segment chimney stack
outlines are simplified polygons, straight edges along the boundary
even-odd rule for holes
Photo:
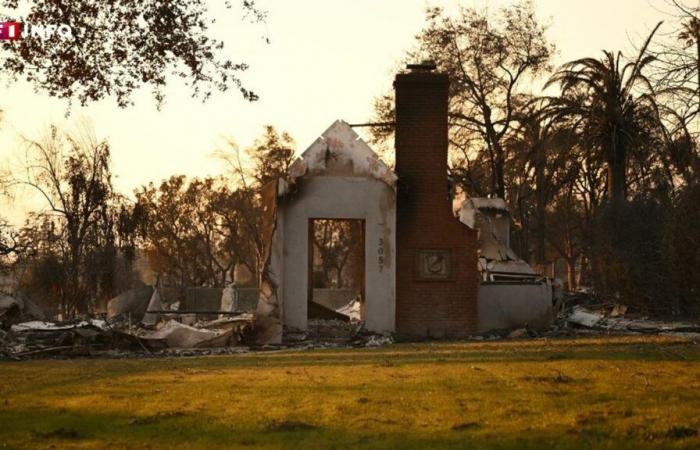
[[[476,331],[477,321],[477,293],[478,285],[476,232],[465,226],[453,215],[447,176],[448,140],[448,77],[435,71],[435,63],[408,64],[409,73],[397,74],[394,82],[396,125],[395,131],[396,171],[398,178],[397,211],[397,266],[396,327],[398,335],[408,338],[437,337],[464,337]]]
[[[409,73],[397,75],[394,83],[396,98],[396,133],[395,137],[396,157],[396,168],[401,180],[402,187],[411,190],[413,200],[412,206],[421,208],[437,201],[443,203],[447,197],[447,151],[448,147],[447,124],[448,93],[449,81],[446,75],[434,72],[436,65],[432,63],[408,64]],[[421,189],[414,189],[418,184]]]

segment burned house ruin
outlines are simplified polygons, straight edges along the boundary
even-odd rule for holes
[[[338,220],[355,222],[361,230],[353,240],[362,258],[357,299],[360,317],[369,332],[391,332],[404,339],[465,337],[487,329],[523,326],[544,327],[552,321],[552,287],[549,281],[537,275],[509,249],[507,237],[509,221],[502,199],[458,199],[454,204],[447,177],[448,147],[448,77],[434,71],[434,64],[410,65],[408,73],[396,75],[395,172],[385,165],[365,142],[344,121],[336,121],[292,164],[288,178],[268,184],[264,189],[265,214],[263,236],[266,246],[266,261],[260,275],[260,297],[257,309],[258,338],[262,342],[280,342],[285,329],[305,330],[312,316],[333,318],[338,305],[320,298],[313,281],[314,254],[313,235],[316,221]],[[498,221],[479,207],[481,203],[498,205]],[[490,239],[497,229],[498,239]]]
[[[277,315],[274,322],[291,328],[306,329],[310,312],[323,306],[313,298],[314,290],[311,282],[313,250],[310,237],[315,220],[339,219],[360,221],[363,229],[358,246],[363,250],[364,258],[363,270],[364,285],[361,290],[362,318],[369,330],[377,332],[393,332],[395,328],[395,275],[394,266],[396,214],[395,175],[357,135],[347,123],[337,120],[291,165],[289,180],[279,180],[274,203],[275,219],[267,272],[269,278],[262,283],[270,283],[274,298],[259,305],[258,314],[261,307],[274,305]],[[281,331],[277,325],[276,336]]]

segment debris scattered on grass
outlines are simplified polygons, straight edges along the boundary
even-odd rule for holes
[[[603,319],[603,317],[601,314],[597,314],[587,311],[582,308],[578,306],[574,308],[566,319],[568,323],[582,326],[590,328],[594,327],[595,325]]]

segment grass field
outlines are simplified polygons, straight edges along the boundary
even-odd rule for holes
[[[475,343],[402,344],[379,349],[333,350],[266,353],[235,356],[170,359],[0,362],[0,448],[321,448],[501,448],[505,449],[594,448],[700,448],[700,345],[671,338],[623,338]]]

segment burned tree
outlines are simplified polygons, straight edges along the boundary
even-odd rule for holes
[[[48,207],[34,216],[25,233],[34,234],[33,229],[45,238],[27,241],[55,260],[61,280],[58,309],[64,314],[87,313],[98,294],[97,290],[109,274],[102,270],[106,267],[103,257],[115,256],[115,247],[119,245],[117,234],[118,199],[111,188],[110,151],[107,141],[99,141],[88,128],[73,134],[51,127],[49,132],[43,139],[26,141],[26,175],[22,178],[16,177],[10,183],[15,187],[26,186],[38,193]]]
[[[608,199],[614,203],[626,199],[628,176],[627,172],[629,159],[640,153],[642,149],[649,149],[647,138],[661,127],[654,91],[646,71],[655,58],[647,53],[647,49],[655,33],[661,24],[660,22],[648,37],[635,59],[625,60],[622,54],[604,51],[601,59],[587,58],[572,61],[564,65],[551,77],[546,86],[559,85],[563,94],[554,100],[561,106],[555,114],[580,118],[580,124],[583,128],[582,136],[586,139],[589,147],[606,164],[608,174],[607,181]]]
[[[313,221],[313,229],[312,234],[314,250],[318,252],[318,258],[314,258],[314,283],[316,287],[337,288],[344,288],[348,283],[355,287],[359,284],[360,278],[359,274],[364,268],[358,267],[362,262],[361,254],[362,248],[357,244],[362,242],[362,221],[356,220],[344,220],[318,219]]]
[[[476,159],[484,161],[489,180],[487,191],[504,199],[506,186],[504,173],[507,155],[504,141],[514,125],[520,91],[526,80],[539,75],[547,70],[549,60],[554,48],[545,38],[546,28],[538,22],[531,2],[524,1],[500,10],[497,15],[491,15],[488,11],[462,7],[458,16],[451,17],[438,7],[427,10],[427,26],[418,34],[416,48],[407,54],[407,62],[426,60],[435,62],[437,69],[450,77],[450,97],[449,116],[451,148],[457,154],[458,168],[470,165],[482,165]],[[385,96],[375,100],[376,122],[392,122],[394,116],[392,96]],[[460,180],[465,187],[473,188],[475,184],[469,177],[473,172],[467,174],[458,170],[457,174],[468,175]],[[391,130],[384,127],[374,127],[375,138],[382,138]]]
[[[171,177],[156,187],[153,183],[137,191],[134,212],[139,218],[138,227],[146,256],[155,271],[168,277],[177,286],[183,289],[192,286],[223,286],[235,263],[241,261],[249,261],[250,242],[229,229],[239,213],[235,195],[219,180],[211,178],[187,180],[183,175]]]
[[[288,132],[279,132],[271,125],[266,125],[262,136],[255,140],[254,144],[245,150],[253,163],[253,168],[251,174],[257,185],[262,186],[271,181],[275,181],[279,178],[285,178],[290,166],[295,158],[295,142]]]
[[[18,253],[21,247],[19,237],[19,233],[13,229],[5,219],[0,218],[0,262],[3,257]]]
[[[295,141],[287,131],[278,132],[273,125],[266,125],[262,134],[252,145],[243,151],[232,138],[227,139],[225,148],[218,151],[217,156],[227,164],[237,188],[232,193],[237,213],[233,218],[229,218],[227,225],[228,235],[246,241],[251,249],[250,258],[238,261],[245,264],[255,273],[259,273],[265,258],[265,244],[262,238],[263,222],[263,206],[262,194],[263,188],[271,183],[277,183],[277,179],[286,179],[291,165],[295,158]],[[252,164],[244,162],[246,154]]]

